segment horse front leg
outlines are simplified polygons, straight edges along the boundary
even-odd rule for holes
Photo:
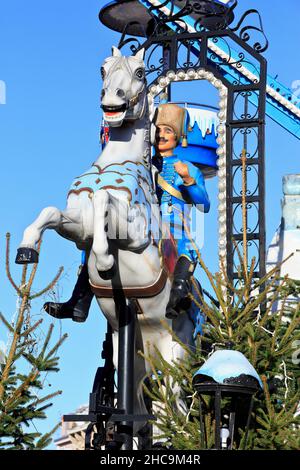
[[[110,279],[113,275],[115,262],[112,254],[109,254],[109,249],[106,224],[107,224],[109,205],[109,193],[104,190],[98,190],[94,195],[93,199],[94,213],[94,235],[93,239],[92,250],[96,258],[96,267],[101,277],[105,279]]]
[[[40,214],[34,222],[25,229],[22,241],[17,251],[16,262],[17,264],[21,264],[38,263],[38,253],[36,250],[36,245],[40,240],[43,233],[45,229],[56,229],[60,226],[62,215],[61,211],[54,207],[47,207],[42,210]]]

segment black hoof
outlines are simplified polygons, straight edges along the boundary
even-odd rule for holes
[[[29,264],[38,263],[39,254],[36,250],[31,248],[21,247],[22,248],[18,248],[15,263],[18,264]]]
[[[105,271],[98,271],[100,277],[105,280],[111,280],[115,275],[117,271],[117,270],[115,262],[114,265],[109,270]]]

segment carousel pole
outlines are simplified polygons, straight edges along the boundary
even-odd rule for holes
[[[132,450],[133,446],[133,422],[126,419],[126,416],[133,415],[133,402],[134,374],[134,359],[135,337],[135,309],[132,303],[127,304],[125,297],[118,292],[115,300],[117,301],[118,305],[119,331],[118,366],[118,381],[117,404],[118,409],[123,409],[125,412],[124,420],[119,423],[117,427],[118,431],[118,436],[122,443],[121,450]]]

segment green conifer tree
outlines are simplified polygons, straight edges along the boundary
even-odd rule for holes
[[[155,359],[149,355],[145,355],[151,366],[153,373],[150,386],[144,389],[154,402],[159,419],[156,425],[159,430],[157,439],[164,442],[165,446],[177,449],[193,449],[212,448],[214,441],[214,411],[205,413],[206,436],[201,436],[199,417],[199,398],[193,386],[193,375],[216,349],[233,349],[244,354],[259,374],[263,383],[263,390],[255,396],[251,427],[246,440],[244,431],[240,430],[239,440],[234,444],[234,448],[244,449],[300,449],[300,417],[297,411],[300,402],[299,389],[299,361],[295,360],[295,349],[300,343],[300,302],[289,303],[289,296],[292,291],[295,296],[295,283],[287,278],[281,279],[279,267],[275,268],[262,279],[254,279],[255,258],[248,273],[241,264],[239,282],[234,286],[228,278],[225,269],[214,275],[207,268],[198,252],[199,262],[209,280],[217,303],[206,301],[202,294],[198,292],[201,301],[198,305],[206,317],[203,335],[198,336],[194,351],[181,344],[187,352],[184,361],[175,361],[171,364],[167,363],[157,350]],[[180,411],[177,406],[172,386],[175,382],[181,385],[186,411]],[[213,410],[210,396],[206,396],[204,406],[205,410]]]
[[[6,271],[8,279],[15,290],[20,301],[15,321],[9,322],[1,312],[0,321],[7,329],[11,339],[7,351],[1,353],[0,370],[0,448],[13,450],[44,449],[51,443],[53,434],[58,428],[60,423],[49,432],[45,434],[31,431],[30,424],[46,418],[46,410],[52,405],[50,400],[62,392],[60,391],[42,396],[38,396],[42,391],[45,374],[59,371],[58,364],[59,359],[57,352],[67,335],[63,336],[58,342],[50,347],[53,330],[53,325],[50,326],[44,340],[37,343],[33,335],[42,322],[42,319],[31,325],[30,318],[30,302],[34,299],[39,297],[54,287],[64,269],[59,269],[58,273],[50,284],[39,292],[34,293],[33,286],[38,264],[34,264],[28,276],[28,266],[24,264],[20,286],[16,284],[10,273],[9,252],[10,234],[7,234],[6,257]]]

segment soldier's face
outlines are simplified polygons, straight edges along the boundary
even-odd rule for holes
[[[171,156],[173,150],[177,146],[177,142],[176,135],[171,127],[162,125],[157,127],[156,141],[157,147],[159,151],[162,155],[166,155],[168,152]]]

